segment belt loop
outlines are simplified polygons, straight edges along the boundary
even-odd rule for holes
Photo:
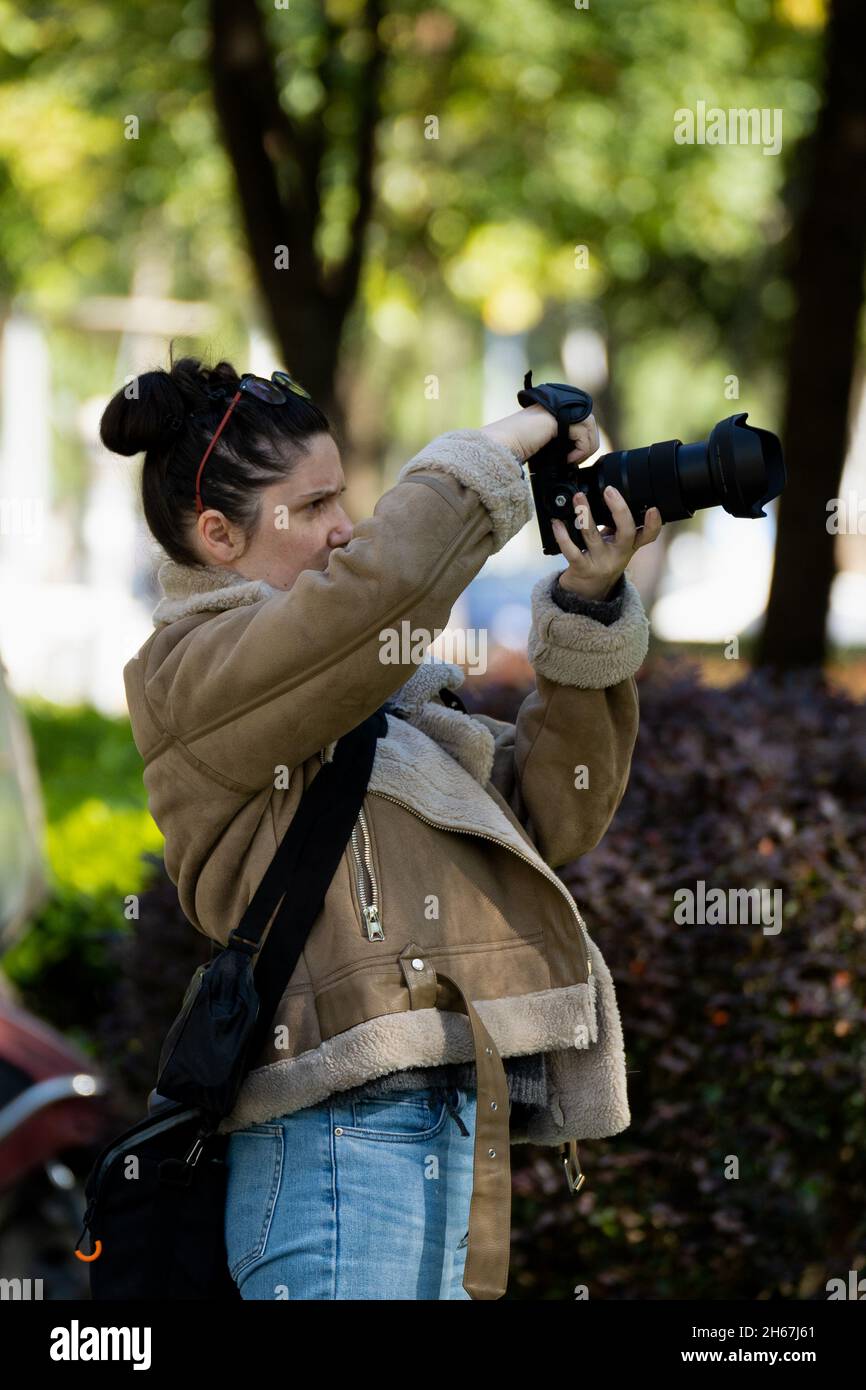
[[[437,973],[422,949],[415,942],[409,942],[400,953],[399,960],[406,986],[409,990],[410,1000],[412,1010],[435,1007],[437,987]]]

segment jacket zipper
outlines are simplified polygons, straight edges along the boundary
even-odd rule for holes
[[[356,862],[356,873],[358,893],[361,905],[363,922],[369,940],[385,940],[380,920],[378,887],[373,869],[370,836],[365,816],[361,806],[351,837],[351,843]],[[369,901],[364,874],[365,865],[369,878],[370,888]],[[358,833],[359,826],[363,840],[363,859],[358,840]],[[320,749],[319,754],[321,764],[325,765],[325,749]]]
[[[584,935],[585,929],[582,919],[573,898],[565,886],[547,866],[543,867],[516,849],[505,841],[481,831],[469,830],[440,824],[424,816],[413,807],[388,794],[374,789],[371,794],[387,799],[402,807],[426,823],[440,829],[445,829],[453,833],[476,835],[506,848],[523,860],[552,882],[566,899],[578,924],[578,937],[588,979],[592,971],[592,965]]]
[[[373,870],[370,836],[363,808],[358,813],[358,819],[352,831],[351,842],[356,861],[357,883],[363,918],[369,940],[385,940],[380,920],[378,888]],[[369,901],[365,879],[365,867],[369,877],[370,889]],[[363,842],[363,859],[359,843],[359,826]]]
[[[378,890],[371,860],[369,833],[362,808],[358,817],[358,823],[353,829],[351,842],[355,856],[359,897],[369,940],[385,940],[379,917]],[[537,863],[503,840],[480,831],[471,831],[449,826],[444,826],[424,816],[413,807],[386,793],[374,790],[370,793],[391,801],[435,828],[446,829],[454,833],[476,835],[504,847],[549,879],[566,900],[578,925],[578,939],[588,979],[592,972],[592,964],[586,943],[584,924],[573,898],[567,889],[551,870]],[[360,824],[364,843],[364,853],[371,886],[370,899],[368,903],[364,876],[364,868],[356,833]],[[324,764],[324,750],[320,750],[320,760]]]

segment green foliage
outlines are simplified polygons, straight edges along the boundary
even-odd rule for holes
[[[146,849],[160,848],[162,838],[147,810],[116,810],[104,801],[90,797],[55,825],[47,827],[47,846],[52,867],[57,881],[87,894],[112,889],[116,896],[137,891],[141,880],[140,854]]]
[[[708,0],[699,6],[626,0],[610,5],[458,1],[438,9],[418,1],[383,14],[377,30],[386,57],[372,223],[366,238],[360,309],[347,330],[346,349],[364,378],[356,397],[382,401],[405,436],[448,428],[472,415],[479,395],[473,334],[459,338],[462,320],[504,333],[538,330],[533,359],[558,355],[550,333],[562,309],[569,326],[590,321],[607,337],[622,428],[633,439],[693,431],[715,418],[725,375],[738,374],[753,411],[774,409],[773,383],[791,309],[782,260],[796,195],[793,158],[819,106],[822,0]],[[93,0],[84,8],[67,0],[28,14],[0,0],[0,287],[54,316],[89,294],[129,293],[132,267],[145,269],[152,292],[207,299],[220,315],[212,336],[183,342],[184,350],[225,352],[248,314],[253,283],[242,225],[210,92],[207,4],[161,0]],[[363,6],[332,1],[326,6],[261,7],[292,138],[274,137],[280,185],[303,187],[297,150],[325,152],[318,180],[317,252],[326,268],[343,258],[357,197],[354,134],[360,108],[359,59],[372,40]],[[674,142],[674,112],[697,103],[783,110],[782,154],[768,158],[759,146],[697,147]],[[432,369],[440,376],[443,407],[427,400],[420,384]],[[662,390],[646,386],[658,353],[666,357]],[[574,267],[578,244],[590,251],[586,269]],[[89,390],[111,384],[103,364]]]
[[[53,891],[20,940],[3,957],[4,972],[21,995],[23,1005],[59,1029],[72,1031],[80,1041],[91,1036],[113,983],[112,944],[130,929],[123,915],[123,905],[117,895],[103,891],[86,895],[60,885]]]
[[[34,743],[47,819],[47,850],[52,873],[57,882],[89,894],[107,889],[119,894],[136,892],[141,880],[141,852],[161,849],[163,838],[148,811],[140,757],[132,738],[128,718],[107,716],[90,707],[60,707],[34,697],[22,702]]]
[[[21,701],[34,744],[46,815],[46,845],[50,894],[18,942],[3,957],[3,970],[21,991],[26,1004],[58,1026],[89,1029],[111,980],[110,943],[129,931],[130,897],[141,892],[153,873],[142,854],[162,850],[163,839],[147,808],[139,758],[126,717],[110,718],[89,707],[64,708],[34,697]]]
[[[15,291],[25,291],[44,310],[64,309],[86,292],[126,294],[129,289],[129,267],[144,231],[170,227],[182,281],[181,293],[197,294],[228,269],[230,188],[228,170],[215,138],[204,55],[207,41],[205,6],[131,0],[121,6],[110,0],[96,0],[85,7],[66,0],[26,16],[5,0],[0,5],[0,139],[4,215],[0,261]],[[207,245],[200,236],[204,207],[209,212]]]

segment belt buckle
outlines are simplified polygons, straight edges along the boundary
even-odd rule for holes
[[[566,1177],[569,1188],[572,1192],[577,1193],[585,1182],[585,1176],[580,1167],[578,1155],[577,1143],[574,1139],[566,1143],[561,1150]]]

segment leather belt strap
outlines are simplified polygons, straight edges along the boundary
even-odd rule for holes
[[[499,1051],[469,998],[453,977],[435,971],[421,948],[410,942],[399,958],[412,1000],[412,1008],[434,1007],[467,1015],[473,1035],[477,1084],[477,1106],[469,1228],[463,1286],[474,1300],[493,1300],[505,1296],[510,1260],[511,1192],[510,1149],[510,1102],[507,1078]]]
[[[438,981],[448,987],[448,994],[436,1006],[465,1013],[472,1027],[477,1077],[477,1104],[473,1167],[473,1189],[470,1207],[469,1232],[463,1286],[474,1300],[500,1299],[506,1291],[510,1258],[511,1199],[509,1097],[507,1078],[498,1050],[470,1000],[453,978],[438,972]]]

